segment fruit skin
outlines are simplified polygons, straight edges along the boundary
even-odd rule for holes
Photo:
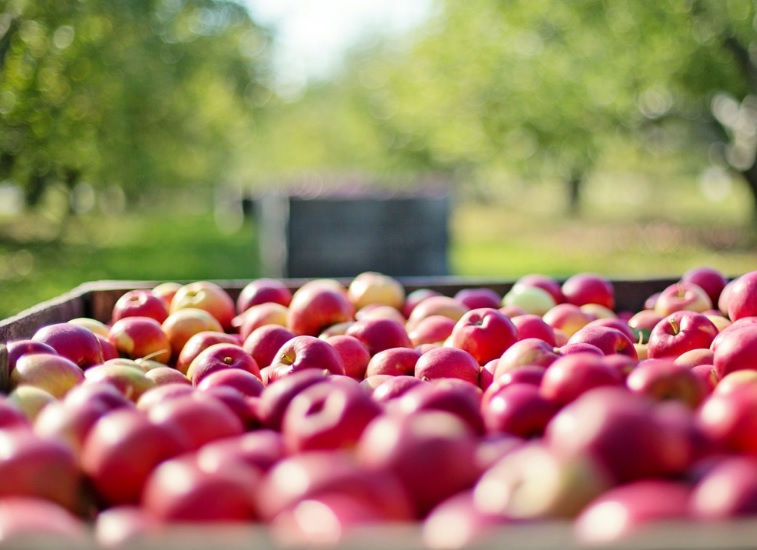
[[[317,336],[325,329],[336,324],[354,320],[355,308],[348,299],[345,291],[337,288],[332,284],[316,280],[307,282],[294,293],[288,310],[287,323],[287,328],[297,335]]]
[[[355,322],[348,327],[345,334],[356,338],[366,346],[370,355],[372,356],[387,349],[400,347],[411,348],[413,345],[404,326],[395,320],[384,318],[373,318]]]
[[[277,431],[281,429],[281,422],[286,410],[294,396],[313,384],[325,382],[330,375],[328,370],[321,369],[304,369],[292,373],[282,379],[268,385],[261,394],[258,410],[258,415],[261,422],[265,427]]]
[[[720,380],[732,372],[740,370],[757,370],[757,323],[739,321],[722,331],[712,340],[711,347],[713,354],[713,363],[717,375]]]
[[[4,546],[13,547],[17,542],[19,547],[28,547],[29,540],[54,540],[65,548],[83,548],[89,546],[88,529],[84,521],[71,511],[49,500],[37,497],[13,496],[1,498],[0,503],[0,529]]]
[[[155,294],[152,290],[146,289],[134,289],[127,292],[119,298],[113,306],[111,318],[111,324],[123,318],[133,316],[148,317],[155,319],[158,323],[162,323],[168,317],[168,308],[163,299]]]
[[[565,302],[565,297],[562,291],[561,284],[555,279],[551,277],[539,274],[531,274],[520,277],[515,283],[515,284],[527,286],[535,286],[547,291],[553,297],[555,304],[559,304]]]
[[[259,367],[264,368],[270,365],[275,358],[277,353],[284,343],[295,337],[295,334],[287,328],[275,325],[268,325],[256,328],[244,341],[242,346],[255,360]]]
[[[536,286],[531,286],[520,284],[515,284],[503,297],[501,306],[506,307],[518,307],[528,314],[542,315],[557,304],[554,299],[548,291]]]
[[[500,307],[502,298],[497,292],[488,288],[483,287],[479,288],[465,288],[460,290],[454,295],[454,299],[458,300],[470,309],[487,308],[492,308],[496,309]]]
[[[697,420],[704,433],[725,450],[734,453],[757,454],[757,441],[754,434],[757,429],[757,387],[750,384],[744,384],[728,392],[713,391],[703,402],[697,411]]]
[[[494,372],[494,380],[498,378],[504,373],[515,368],[526,365],[536,365],[546,367],[556,360],[560,355],[555,349],[546,342],[537,338],[526,338],[515,343],[506,350],[499,359]]]
[[[135,362],[133,366],[121,363],[117,359],[95,366],[91,367],[85,371],[85,379],[84,384],[98,383],[106,383],[114,386],[128,399],[135,403],[143,393],[156,385],[154,381],[147,377],[145,372]]]
[[[298,371],[312,369],[325,370],[332,374],[345,375],[345,369],[341,357],[334,347],[325,341],[316,337],[307,335],[300,335],[284,343],[277,353],[276,357],[270,365],[272,369],[269,375],[268,383],[271,384]]]
[[[468,352],[460,349],[449,347],[439,347],[423,353],[416,363],[414,373],[416,377],[425,380],[441,378],[455,378],[467,381],[478,387],[480,367],[475,358]]]
[[[267,278],[260,278],[249,282],[241,291],[236,302],[236,307],[237,313],[242,313],[255,305],[272,302],[288,307],[292,298],[292,292],[290,288],[280,280]]]
[[[757,271],[752,271],[741,275],[735,279],[729,284],[725,303],[728,316],[731,321],[736,321],[743,318],[757,316]]]
[[[595,316],[582,310],[578,305],[564,302],[556,305],[541,316],[543,320],[554,329],[562,332],[569,337],[593,320]]]
[[[591,326],[587,325],[576,332],[568,341],[568,345],[577,344],[590,344],[599,348],[605,355],[616,354],[626,355],[633,358],[638,357],[632,340],[625,334],[619,330],[610,327],[602,326]]]
[[[556,346],[555,332],[551,325],[547,324],[541,316],[530,314],[524,314],[511,318],[512,322],[516,329],[519,340],[527,338],[540,338],[552,346]]]
[[[611,282],[607,278],[597,274],[591,273],[578,273],[565,280],[561,286],[562,292],[567,302],[578,306],[582,306],[586,304],[597,304],[605,307],[611,310],[615,309],[615,291]]]
[[[537,386],[527,383],[514,383],[499,386],[496,380],[493,385],[489,387],[482,402],[482,414],[487,433],[492,434],[504,433],[528,439],[542,436],[546,427],[559,409],[558,405],[544,397]]]
[[[253,357],[238,344],[218,343],[210,346],[198,354],[189,365],[186,374],[195,387],[209,374],[227,369],[239,369],[250,373],[260,378],[260,369]]]
[[[234,302],[225,290],[217,284],[209,281],[195,281],[184,285],[176,291],[171,301],[168,313],[172,314],[182,309],[195,308],[206,311],[218,321],[224,331],[231,331],[232,327],[232,321],[236,314],[236,307]]]
[[[250,372],[239,369],[225,369],[208,374],[201,379],[197,386],[198,389],[203,390],[216,386],[229,387],[248,397],[258,397],[263,391],[265,387],[260,377]]]
[[[670,314],[657,323],[650,333],[647,345],[648,358],[659,358],[666,357],[675,358],[690,350],[700,348],[709,348],[718,331],[717,327],[703,314],[686,310],[680,310]]]
[[[202,351],[215,344],[225,343],[228,344],[241,344],[239,337],[237,335],[214,331],[204,331],[195,334],[185,343],[176,361],[176,368],[181,372],[186,374],[188,368],[191,363]]]
[[[721,294],[728,282],[728,278],[720,271],[714,268],[706,266],[696,266],[686,271],[681,277],[681,282],[688,282],[696,284],[705,290],[713,305],[717,305]]]
[[[32,337],[32,341],[41,342],[50,346],[60,355],[69,359],[83,369],[103,362],[102,351],[97,339],[91,331],[83,327],[68,323],[56,323],[39,328]]]
[[[268,325],[279,325],[284,327],[287,325],[288,313],[288,309],[280,304],[272,302],[269,302],[252,306],[243,313],[234,318],[233,324],[238,327],[239,335],[242,340],[246,339],[257,327]]]
[[[390,276],[376,272],[368,271],[359,274],[354,277],[350,283],[347,290],[348,297],[355,307],[358,310],[368,305],[377,304],[388,305],[398,310],[402,308],[406,296],[404,288],[398,280]]]
[[[121,356],[133,359],[148,358],[166,364],[170,361],[172,353],[171,344],[160,323],[151,317],[132,316],[122,318],[114,323],[110,329],[108,339],[110,343],[114,346]]]
[[[178,358],[185,345],[193,335],[201,332],[208,331],[223,332],[223,328],[220,322],[212,315],[203,309],[195,308],[182,308],[175,312],[169,314],[166,320],[162,323],[161,328],[168,338],[172,352],[172,360],[175,362]]]
[[[603,386],[611,386],[622,387],[623,379],[618,371],[605,363],[604,357],[589,353],[574,353],[560,357],[545,369],[540,387],[540,392],[543,397],[551,402],[561,406],[571,402],[590,389]]]
[[[447,345],[469,352],[480,366],[490,361],[499,357],[513,344],[518,340],[518,331],[514,323],[506,316],[494,308],[480,308],[468,311],[457,321],[447,341]]]
[[[325,341],[334,347],[337,351],[342,359],[344,366],[346,375],[357,380],[362,380],[365,376],[367,367],[371,357],[369,350],[360,340],[353,336],[347,335],[336,335],[325,338]]]
[[[709,297],[703,289],[697,285],[690,282],[679,282],[670,285],[661,291],[654,304],[654,310],[662,316],[666,316],[676,311],[683,310],[689,310],[699,312],[704,312],[712,309],[713,305]]]
[[[10,375],[14,369],[17,361],[23,355],[38,353],[57,354],[56,350],[47,344],[27,339],[8,342],[6,345],[8,360],[8,374]]]
[[[414,331],[422,319],[434,315],[443,315],[457,322],[469,309],[468,307],[451,297],[440,295],[436,295],[428,297],[417,304],[407,318],[406,328],[408,332]]]
[[[413,310],[419,303],[427,298],[434,296],[440,296],[441,294],[437,291],[427,288],[420,288],[408,293],[400,311],[407,320],[409,318]]]
[[[724,520],[752,516],[757,513],[757,463],[752,456],[729,455],[717,460],[714,465],[710,467],[698,481],[691,495],[690,504],[692,515],[696,518],[707,520]]]
[[[670,358],[664,359],[650,359],[640,362],[629,374],[626,380],[627,387],[633,392],[645,395],[659,401],[673,399],[684,403],[692,409],[696,409],[707,396],[708,390],[703,379],[694,373],[687,367],[676,363]]]
[[[664,317],[652,309],[642,309],[641,311],[637,312],[628,320],[628,324],[635,336],[634,340],[635,342],[644,344],[648,342],[652,330]]]
[[[36,353],[21,356],[16,363],[16,368],[10,373],[10,391],[21,385],[29,385],[41,388],[57,398],[61,398],[73,387],[83,382],[84,374],[80,367],[65,357],[55,354]]]
[[[415,347],[425,344],[443,343],[451,334],[456,324],[456,321],[444,315],[431,315],[419,321],[416,325],[414,329],[408,332],[412,345]]]

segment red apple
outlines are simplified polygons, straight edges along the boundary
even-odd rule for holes
[[[267,385],[261,394],[258,412],[259,417],[264,426],[276,430],[280,430],[283,416],[292,399],[301,391],[313,384],[325,382],[330,375],[328,370],[314,368],[296,371],[272,384]]]
[[[519,339],[532,338],[540,338],[552,346],[556,345],[555,331],[550,325],[545,322],[541,316],[530,314],[522,314],[511,319],[516,328]]]
[[[152,290],[146,289],[135,289],[128,291],[119,298],[113,306],[111,323],[114,323],[123,318],[135,316],[152,318],[161,324],[168,317],[168,308],[163,299],[155,294]]]
[[[575,353],[561,356],[546,368],[540,388],[541,395],[548,400],[561,406],[573,401],[581,395],[593,388],[604,386],[614,386],[618,387],[623,385],[623,378],[617,370],[604,362],[604,357],[589,353]]]
[[[149,317],[124,317],[114,323],[109,332],[109,342],[116,348],[120,355],[133,359],[142,358],[149,358],[166,364],[171,358],[171,345],[159,322]]]
[[[234,319],[234,326],[238,327],[239,334],[242,340],[246,339],[254,330],[262,326],[269,325],[276,325],[286,327],[288,318],[288,308],[272,301],[265,303],[252,306]]]
[[[468,311],[457,322],[448,340],[447,345],[463,350],[472,355],[479,365],[483,365],[489,361],[499,357],[514,343],[518,340],[518,331],[514,323],[506,316],[494,308],[482,308]]]
[[[44,343],[26,339],[22,340],[17,340],[9,342],[6,344],[8,367],[8,374],[11,374],[15,367],[17,360],[24,355],[37,353],[56,354],[56,350]]]
[[[152,288],[152,292],[157,296],[163,300],[166,307],[168,310],[170,308],[170,304],[177,291],[183,286],[179,282],[167,281],[158,284]]]
[[[728,278],[721,272],[714,268],[706,266],[697,266],[686,271],[681,277],[681,281],[693,283],[701,287],[708,295],[713,305],[717,305],[719,300],[720,295],[728,282]]]
[[[69,359],[83,369],[103,362],[101,347],[97,339],[91,331],[78,325],[67,323],[56,323],[39,328],[32,337],[33,341],[39,342],[49,345],[60,355]]]
[[[355,337],[365,345],[371,356],[387,349],[400,347],[411,348],[412,344],[404,326],[398,322],[390,319],[367,319],[360,321],[356,321],[347,328],[346,335]]]
[[[470,309],[457,300],[448,296],[437,295],[430,296],[418,303],[407,318],[406,328],[408,332],[415,330],[421,320],[433,315],[441,315],[449,318],[456,322]]]
[[[560,356],[553,346],[551,346],[543,340],[536,338],[529,338],[517,341],[505,351],[500,358],[494,372],[494,380],[498,379],[503,373],[515,368],[526,365],[535,365],[547,367]]]
[[[259,377],[260,373],[259,367],[251,355],[244,350],[240,345],[234,344],[221,343],[212,345],[201,352],[193,359],[188,368],[186,374],[195,386],[199,384],[205,376],[218,371],[228,369],[241,369]]]
[[[256,397],[260,395],[265,387],[260,377],[246,370],[233,368],[220,370],[206,375],[200,381],[197,385],[198,389],[203,390],[217,386],[229,387],[248,397]]]
[[[358,321],[374,318],[383,318],[390,319],[404,325],[406,320],[400,311],[392,306],[379,304],[370,304],[356,311],[355,318]]]
[[[70,360],[62,356],[55,354],[36,353],[21,356],[16,363],[16,368],[10,373],[10,391],[21,385],[28,385],[41,388],[57,398],[63,397],[71,388],[83,382],[84,374],[80,367]]]
[[[323,339],[334,347],[342,359],[344,366],[346,375],[357,380],[363,380],[371,355],[367,347],[357,337],[349,335],[334,335]]]
[[[101,349],[103,360],[104,361],[117,358],[120,356],[118,351],[114,345],[108,340],[108,335],[104,336],[98,333],[94,333],[97,339]]]
[[[690,506],[693,516],[698,519],[709,520],[730,520],[742,517],[753,517],[757,512],[757,463],[752,456],[728,455],[719,460],[707,471],[697,483],[691,495]]]
[[[0,395],[0,430],[22,429],[26,429],[31,427],[30,419],[5,396]]]
[[[713,305],[709,297],[703,289],[694,283],[688,282],[678,282],[670,285],[661,291],[654,305],[654,309],[659,315],[666,316],[676,311],[683,310],[688,310],[698,312],[704,312],[713,308]]]
[[[542,319],[554,329],[563,332],[569,337],[596,318],[594,315],[581,309],[578,305],[567,303],[560,303],[555,306],[543,314]]]
[[[186,373],[192,361],[204,350],[214,344],[241,344],[239,337],[237,335],[214,331],[202,331],[191,336],[184,345],[176,361],[176,368],[183,373]]]
[[[671,358],[665,359],[650,359],[640,362],[627,377],[626,382],[628,388],[633,392],[648,396],[656,400],[674,399],[686,404],[693,409],[698,407],[708,393],[707,388],[702,379],[686,367],[675,363]]]
[[[210,314],[219,322],[223,330],[232,330],[232,321],[236,314],[236,307],[234,302],[226,291],[222,287],[215,283],[207,281],[196,281],[184,285],[177,290],[171,301],[169,313],[173,314],[179,310],[188,308],[204,310]]]
[[[84,548],[90,545],[87,524],[73,512],[45,498],[22,496],[10,496],[0,499],[0,531],[3,545],[8,547],[29,548],[32,541],[55,541],[57,546],[68,548]]]
[[[431,315],[419,321],[413,330],[408,333],[412,344],[415,347],[426,344],[442,343],[450,336],[456,324],[454,320],[449,317],[442,315]]]
[[[480,367],[474,356],[464,350],[451,347],[441,347],[424,352],[415,364],[415,377],[425,380],[430,380],[440,378],[454,378],[466,381],[478,386],[478,382]]]
[[[286,328],[275,325],[268,325],[260,327],[252,332],[244,341],[243,348],[254,358],[258,365],[262,368],[269,366],[275,358],[279,350],[288,341],[295,337],[295,334]]]
[[[85,371],[85,384],[96,383],[107,383],[112,385],[118,389],[127,399],[136,402],[142,394],[149,389],[155,386],[155,382],[147,377],[145,372],[135,364],[130,366],[117,362],[110,362],[110,361],[90,368]]]
[[[241,435],[209,442],[197,451],[197,458],[199,462],[212,470],[217,470],[232,462],[240,462],[262,473],[266,472],[286,456],[286,447],[283,436],[277,431],[262,428]]]
[[[688,351],[701,348],[709,348],[718,331],[715,325],[703,314],[686,310],[680,310],[670,314],[661,320],[651,331],[647,347],[648,358],[659,358],[666,357],[675,358]]]
[[[644,344],[649,341],[649,337],[653,329],[664,317],[653,309],[643,309],[632,316],[628,321],[628,325],[634,333],[635,338],[634,339],[635,342]]]
[[[697,411],[698,422],[707,436],[727,450],[738,453],[757,453],[757,440],[753,437],[757,428],[757,387],[753,384],[744,384],[727,392],[714,391],[706,398]]]
[[[181,396],[194,394],[196,390],[191,384],[179,383],[168,383],[170,384],[158,385],[148,390],[142,394],[135,404],[136,408],[142,411],[147,411],[156,405],[166,400]]]
[[[757,271],[753,271],[744,274],[735,279],[729,287],[726,301],[727,313],[730,320],[735,321],[747,317],[753,317],[757,316]]]
[[[453,297],[470,309],[489,308],[497,309],[501,306],[502,297],[492,289],[483,287],[472,287],[459,290]]]
[[[34,432],[41,437],[52,439],[65,443],[74,453],[78,461],[85,440],[92,426],[111,409],[101,401],[94,400],[86,402],[59,400],[49,404],[41,410],[34,422]]]
[[[294,293],[288,310],[287,327],[297,335],[304,335],[317,336],[324,330],[333,325],[353,320],[355,311],[354,307],[349,300],[345,291],[337,288],[331,283],[327,284],[322,281],[317,280],[306,283]]]
[[[419,385],[427,383],[411,375],[374,375],[372,378],[380,379],[371,391],[371,395],[374,400],[379,403],[386,404],[395,399],[399,398],[411,389]],[[364,382],[368,382],[370,378],[366,378]]]
[[[406,296],[404,288],[400,282],[393,277],[384,274],[371,271],[367,271],[359,274],[353,278],[348,287],[347,292],[350,300],[357,310],[371,304],[381,304],[390,306],[398,310],[402,308]]]
[[[516,383],[499,386],[496,381],[487,391],[482,403],[482,414],[487,433],[504,433],[527,439],[542,436],[547,425],[557,412],[559,408],[557,404],[545,398],[540,392],[538,386],[528,383]]]
[[[719,333],[710,345],[713,352],[713,364],[719,379],[721,379],[730,373],[739,370],[757,370],[757,363],[755,359],[757,352],[757,324],[749,323],[738,324],[734,323],[731,327]]]
[[[506,371],[494,380],[491,384],[497,387],[503,387],[510,384],[520,383],[531,384],[537,386],[541,385],[547,368],[539,365],[522,365]]]
[[[567,302],[579,306],[587,304],[597,304],[605,307],[611,310],[615,309],[615,293],[613,283],[605,277],[594,273],[579,273],[571,276],[563,282],[561,289]]]
[[[177,360],[183,348],[189,339],[194,335],[198,333],[208,331],[223,332],[223,328],[218,320],[205,310],[196,308],[184,308],[172,313],[171,312],[162,325],[162,329],[170,342],[172,353],[172,359]]]
[[[236,308],[238,313],[243,313],[251,307],[263,303],[276,303],[288,308],[292,298],[292,290],[282,281],[276,279],[266,278],[260,278],[249,282],[243,287],[236,301]]]
[[[439,292],[428,288],[421,288],[410,292],[406,296],[405,300],[401,309],[401,312],[407,320],[410,316],[413,309],[422,301],[429,297],[442,295]]]
[[[326,370],[333,374],[345,374],[343,361],[336,349],[325,341],[313,336],[301,335],[285,342],[279,350],[271,365],[272,369],[269,375],[269,384],[274,382],[301,370],[311,369]]]
[[[597,347],[606,355],[617,353],[630,356],[634,359],[637,355],[634,343],[628,336],[619,330],[610,327],[598,326],[589,326],[587,325],[575,333],[568,341],[568,345],[581,343],[585,343],[593,345]]]

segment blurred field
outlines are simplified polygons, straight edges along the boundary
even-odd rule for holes
[[[553,189],[536,189],[487,203],[456,203],[450,223],[451,234],[450,267],[453,275],[494,277],[508,279],[536,272],[562,277],[581,271],[593,271],[617,277],[675,276],[695,265],[711,265],[731,276],[757,268],[757,256],[744,197],[736,193],[716,207],[679,188],[655,196],[640,210],[599,187],[592,189],[581,218],[563,217]],[[260,276],[253,221],[248,219],[234,231],[222,230],[209,208],[173,209],[161,204],[115,218],[91,214],[74,218],[59,241],[50,241],[50,224],[36,216],[0,220],[0,288],[0,318],[8,317],[30,306],[63,293],[83,282],[103,279],[146,280],[248,279]]]

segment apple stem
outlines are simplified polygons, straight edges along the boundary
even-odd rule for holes
[[[668,321],[670,324],[673,331],[673,334],[676,335],[680,332],[680,328],[676,320],[672,318],[671,317]]]
[[[171,351],[168,349],[162,349],[153,352],[141,358],[141,359],[145,360],[149,360],[153,359],[153,358],[165,353],[169,353]]]

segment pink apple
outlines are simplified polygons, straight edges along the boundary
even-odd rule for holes
[[[7,430],[19,428],[22,429],[26,429],[31,427],[30,419],[5,396],[0,395],[0,430]]]
[[[378,403],[385,404],[400,397],[413,388],[427,383],[411,375],[374,375],[371,377],[367,377],[364,382],[369,382],[371,378],[376,379],[377,383],[373,387],[371,394],[372,398]]]
[[[701,348],[709,348],[718,331],[714,324],[704,314],[686,310],[680,310],[670,314],[661,320],[652,330],[647,345],[647,353],[650,358],[659,358],[666,357],[675,358],[688,351]]]
[[[371,355],[367,347],[357,337],[349,335],[335,335],[323,339],[328,343],[334,347],[342,359],[344,366],[346,375],[357,380],[363,380]]]
[[[286,456],[286,447],[283,436],[277,431],[262,428],[238,436],[222,439],[207,443],[197,453],[198,460],[212,470],[216,470],[231,462],[240,462],[262,473],[266,472]]]
[[[610,317],[598,317],[590,322],[585,326],[601,326],[613,328],[619,330],[629,338],[634,343],[638,342],[637,336],[630,327],[627,321],[625,321],[614,315]]]
[[[99,383],[87,382],[87,383],[76,386],[67,393],[64,399],[65,402],[74,405],[85,403],[93,404],[103,407],[108,410],[124,407],[133,407],[134,403],[128,399],[113,385],[106,382]]]
[[[123,318],[132,316],[147,317],[155,319],[158,323],[162,323],[168,317],[168,309],[163,299],[155,294],[152,290],[146,289],[136,289],[128,291],[119,298],[114,305],[112,311],[112,321],[113,323]]]
[[[492,289],[484,287],[473,287],[469,288],[464,288],[458,291],[453,297],[470,309],[489,308],[497,309],[501,306],[502,297]]]
[[[84,374],[80,367],[65,357],[55,354],[36,353],[21,356],[16,363],[16,368],[11,372],[9,389],[12,390],[21,385],[29,385],[41,388],[58,398],[62,397],[73,387],[83,382]]]
[[[721,272],[714,268],[706,266],[697,266],[686,271],[681,277],[681,281],[693,283],[701,287],[708,295],[713,305],[717,305],[721,293],[728,282],[728,278]]]
[[[451,334],[456,324],[456,321],[444,315],[431,315],[419,321],[413,330],[408,333],[412,344],[415,347],[423,344],[438,343],[444,342]]]
[[[191,308],[204,310],[213,316],[220,324],[224,330],[232,330],[232,321],[236,314],[236,305],[225,289],[213,282],[207,281],[196,281],[184,285],[178,289],[171,301],[169,313],[174,313],[182,309]]]
[[[416,377],[425,380],[430,380],[440,378],[455,378],[466,381],[478,386],[478,380],[480,367],[474,356],[464,350],[451,347],[441,347],[427,351],[417,360],[414,373]]]
[[[76,513],[45,498],[24,496],[10,496],[0,499],[0,531],[2,535],[3,545],[9,547],[29,547],[30,541],[55,541],[58,547],[83,548],[89,546],[89,537],[87,524],[75,514]]]
[[[149,389],[155,386],[155,382],[147,377],[145,372],[135,364],[131,366],[118,362],[118,360],[113,360],[102,364],[91,367],[85,371],[85,379],[84,384],[97,383],[107,383],[112,385],[118,389],[127,399],[136,402],[142,394]]]
[[[238,335],[225,333],[216,331],[202,331],[191,336],[184,345],[176,361],[176,368],[183,373],[186,373],[189,366],[194,359],[204,350],[214,344],[233,344],[242,345]]]
[[[504,526],[510,523],[509,519],[500,514],[489,514],[480,510],[475,503],[472,490],[466,490],[458,493],[446,499],[432,509],[421,525],[422,532],[421,536],[425,547],[434,549],[449,548],[467,548],[486,540]]]
[[[281,347],[288,341],[295,337],[295,334],[287,328],[275,325],[267,325],[256,329],[244,340],[243,347],[255,360],[261,368],[267,367],[272,363]]]
[[[753,517],[757,512],[757,463],[752,456],[728,455],[717,461],[702,477],[695,486],[690,499],[690,507],[695,518],[711,521],[716,520],[730,520],[743,517]]]
[[[98,333],[95,333],[95,337],[97,338],[102,353],[103,361],[105,361],[119,357],[119,353],[115,346],[108,341],[108,335],[104,336]]]
[[[260,278],[249,282],[241,291],[236,302],[236,309],[238,313],[243,313],[253,306],[264,303],[276,303],[288,308],[292,298],[292,290],[282,281],[276,279],[266,278]]]
[[[324,330],[333,325],[353,320],[355,311],[354,307],[347,297],[346,292],[317,280],[306,283],[294,293],[288,310],[287,327],[297,335],[304,335],[317,336]]]
[[[713,440],[729,451],[739,453],[749,453],[753,454],[757,452],[757,440],[754,436],[757,425],[757,386],[750,384],[745,384],[729,392],[721,392],[715,391],[706,398],[697,411],[698,421],[705,433]]]
[[[381,304],[390,306],[398,310],[402,308],[406,296],[404,287],[396,278],[380,273],[371,271],[367,271],[359,274],[353,278],[348,287],[347,292],[350,300],[357,310],[372,304]]]
[[[510,346],[518,340],[518,332],[516,327],[510,319],[496,309],[490,308],[481,308],[468,311],[457,322],[447,342],[449,346],[463,350],[471,354],[478,364],[482,365],[501,356]]]
[[[556,360],[560,354],[556,352],[555,348],[543,340],[536,338],[528,338],[516,342],[505,351],[500,358],[494,372],[494,380],[498,378],[504,373],[515,368],[526,365],[536,365],[546,367]]]
[[[325,370],[333,374],[345,374],[343,361],[336,349],[325,341],[313,336],[305,335],[299,335],[284,343],[277,353],[276,357],[271,365],[272,369],[268,376],[269,384],[273,383],[280,379],[300,370],[312,369]]]
[[[604,276],[592,273],[579,273],[571,276],[563,282],[561,289],[567,302],[579,306],[586,304],[599,304],[611,310],[615,309],[615,294],[614,287],[611,281]]]
[[[147,358],[166,363],[171,359],[171,345],[159,322],[149,317],[134,317],[125,317],[115,322],[112,326],[109,333],[109,341],[121,355],[132,359]]]
[[[152,292],[163,300],[166,307],[168,310],[170,308],[170,304],[177,291],[183,286],[179,282],[167,281],[158,284],[152,288]]]
[[[538,338],[543,340],[552,346],[556,346],[555,332],[553,328],[543,320],[541,316],[530,314],[525,314],[512,318],[512,322],[517,330],[518,339],[533,338]]]
[[[357,321],[348,327],[346,331],[346,335],[355,337],[365,345],[371,356],[387,349],[400,347],[411,348],[412,343],[404,326],[398,322],[390,319],[366,319],[361,321]]]
[[[95,400],[83,402],[77,401],[57,400],[44,407],[34,421],[34,432],[39,436],[65,443],[74,453],[78,461],[85,440],[92,426],[111,409],[103,402]]]
[[[197,385],[197,388],[201,390],[216,386],[222,386],[232,388],[243,395],[250,397],[256,397],[260,395],[265,387],[260,377],[246,370],[245,369],[225,369],[210,373],[203,377]]]
[[[167,337],[171,346],[173,361],[177,360],[183,348],[189,339],[195,334],[206,331],[223,332],[223,328],[219,321],[207,311],[197,308],[183,308],[170,314],[161,326],[163,331]]]
[[[755,359],[757,352],[757,324],[750,323],[734,324],[720,333],[712,342],[711,347],[713,351],[713,364],[719,379],[732,372],[739,370],[756,370],[757,366]]]
[[[733,321],[747,317],[753,317],[757,316],[757,271],[753,271],[744,274],[735,279],[729,287],[726,304],[728,317]]]
[[[74,324],[66,323],[56,323],[39,328],[32,337],[33,341],[39,342],[49,345],[60,355],[69,359],[83,369],[103,362],[102,353],[98,340],[90,330]]]
[[[543,380],[547,367],[536,365],[524,365],[515,367],[504,372],[492,382],[492,386],[503,387],[510,384],[520,383],[531,384],[536,386],[540,386]]]
[[[618,371],[604,362],[604,357],[589,353],[575,353],[561,356],[546,368],[540,388],[540,393],[546,399],[561,406],[573,401],[581,395],[593,388],[604,386],[622,387],[623,379]]]
[[[329,370],[313,368],[296,371],[278,381],[267,385],[261,394],[258,412],[259,417],[264,426],[276,430],[280,430],[282,417],[294,396],[313,384],[325,382],[330,375]]]
[[[240,369],[248,372],[256,376],[260,376],[260,371],[259,367],[251,355],[244,350],[241,345],[224,343],[219,343],[210,346],[201,352],[193,359],[188,368],[186,374],[195,386],[199,384],[205,376],[217,371],[228,369]]]
[[[288,308],[272,301],[265,303],[252,306],[243,313],[234,318],[233,325],[238,328],[239,334],[243,341],[258,327],[271,324],[286,327],[288,318]]]
[[[156,405],[166,400],[181,396],[194,394],[197,391],[195,387],[190,384],[182,383],[167,383],[169,384],[157,385],[144,392],[136,402],[135,407],[141,411],[147,411]]]
[[[567,303],[560,303],[555,306],[543,314],[542,319],[554,329],[563,332],[569,337],[590,322],[596,318],[587,312],[583,311],[578,305]]]
[[[16,363],[19,358],[24,355],[37,353],[56,354],[56,350],[50,346],[41,342],[25,339],[8,342],[6,345],[8,366],[8,373],[10,374],[15,368]]]
[[[482,414],[487,433],[504,433],[527,439],[541,436],[548,424],[560,408],[557,404],[545,398],[541,393],[538,386],[528,383],[516,383],[499,386],[496,382],[488,389],[482,404]]]
[[[469,309],[469,308],[457,300],[448,296],[437,295],[428,297],[417,304],[407,318],[406,328],[409,332],[414,330],[422,319],[434,315],[443,315],[457,322]]]
[[[707,389],[708,393],[712,393],[719,384],[719,380],[713,365],[709,364],[702,364],[691,367],[691,371],[701,379]]]
[[[704,312],[713,308],[713,305],[709,297],[703,289],[694,283],[688,282],[678,282],[670,285],[661,291],[654,305],[654,309],[659,315],[666,316],[676,311],[683,310],[688,310],[698,312]]]
[[[628,325],[634,333],[634,342],[647,343],[652,330],[652,329],[665,317],[653,309],[643,309],[632,316],[628,321]]]
[[[427,288],[419,288],[408,293],[401,309],[401,312],[406,319],[410,317],[413,309],[422,301],[431,296],[439,296],[440,294],[438,291]]]
[[[637,356],[633,341],[625,334],[619,330],[610,327],[600,326],[589,326],[587,325],[578,331],[568,340],[568,344],[586,343],[596,346],[606,355],[617,353],[629,356],[633,358]]]
[[[703,381],[687,367],[677,364],[670,358],[663,359],[650,359],[640,362],[627,377],[626,382],[627,387],[633,392],[648,396],[657,400],[674,399],[686,404],[693,409],[698,407],[708,393],[707,388]]]

